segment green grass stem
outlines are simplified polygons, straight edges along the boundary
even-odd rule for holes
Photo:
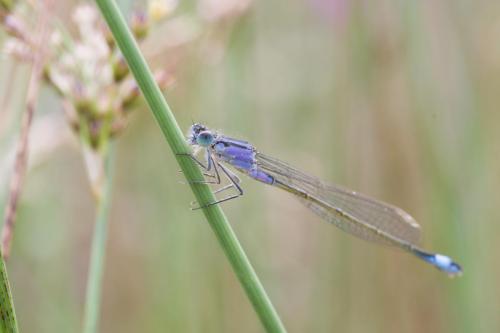
[[[105,158],[105,172],[103,190],[101,194],[96,200],[96,219],[92,243],[89,270],[87,284],[85,305],[84,306],[83,333],[92,333],[97,332],[100,311],[102,282],[103,275],[107,236],[109,208],[111,200],[112,184],[114,172],[114,144],[110,143]]]
[[[16,317],[9,283],[5,265],[1,252],[0,253],[0,333],[17,333],[18,329]]]
[[[203,179],[201,171],[189,157],[181,155],[191,153],[190,148],[186,142],[184,136],[175,119],[172,112],[155,81],[150,70],[114,0],[95,0],[101,11],[142,92],[183,172],[188,182]],[[203,212],[244,289],[267,332],[286,332],[285,328],[257,276],[221,208],[216,204],[203,209]],[[198,202],[203,206],[216,200],[208,185],[190,183],[191,188]]]

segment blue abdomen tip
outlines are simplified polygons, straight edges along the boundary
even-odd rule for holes
[[[437,268],[446,273],[451,277],[455,276],[459,276],[463,273],[461,266],[457,263],[453,261],[450,257],[444,255],[438,254],[427,253],[419,250],[415,250],[414,253],[420,258],[429,263],[433,265]]]

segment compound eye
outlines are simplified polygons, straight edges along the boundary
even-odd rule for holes
[[[208,131],[203,131],[199,133],[196,139],[198,145],[205,147],[207,147],[213,143],[214,138],[212,133]]]

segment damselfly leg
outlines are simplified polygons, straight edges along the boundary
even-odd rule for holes
[[[201,209],[206,207],[224,202],[237,198],[243,195],[243,190],[239,184],[242,180],[235,174],[223,165],[217,162],[218,161],[213,161],[214,168],[219,167],[223,172],[226,177],[230,183],[220,188],[213,192],[215,194],[220,193],[231,188],[235,188],[238,192],[238,193],[207,204],[199,207],[191,208],[193,210]],[[212,160],[214,159],[210,157]]]
[[[207,164],[206,166],[200,161],[192,154],[186,153],[180,153],[176,155],[183,156],[188,156],[202,168],[204,176],[216,179],[212,181],[204,180],[194,181],[190,181],[187,183],[210,184],[220,184],[220,176],[214,161],[211,155],[207,152]],[[212,167],[214,172],[210,173],[212,169]],[[182,170],[178,171],[182,172]]]

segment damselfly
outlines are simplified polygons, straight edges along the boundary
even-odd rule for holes
[[[266,184],[280,188],[293,194],[307,207],[322,218],[354,236],[367,240],[398,247],[412,254],[452,276],[460,275],[462,271],[461,266],[447,256],[428,252],[421,249],[418,245],[420,234],[420,225],[407,213],[399,208],[364,195],[335,185],[330,185],[300,171],[281,161],[258,152],[249,142],[227,137],[200,124],[193,124],[190,129],[188,135],[188,143],[194,147],[196,152],[204,149],[206,157],[206,164],[196,159],[195,155],[188,155],[203,168],[205,175],[212,179],[199,181],[203,183],[221,184],[221,174],[228,178],[229,184],[218,189],[213,193],[219,193],[232,188],[236,189],[236,194],[225,197],[209,204],[211,205],[227,201],[243,195],[240,178],[225,165],[228,165],[254,179]]]

